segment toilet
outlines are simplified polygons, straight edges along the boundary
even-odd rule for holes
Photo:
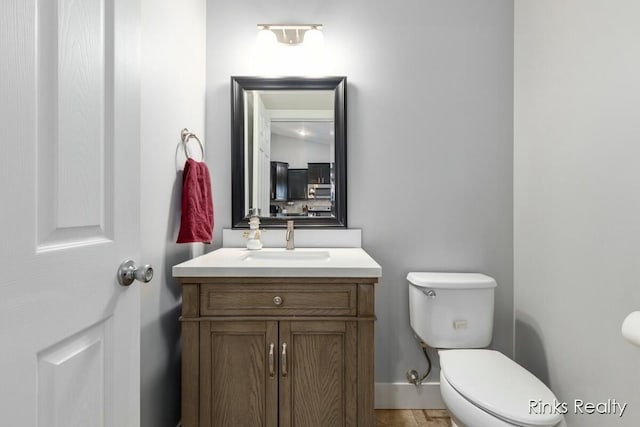
[[[559,401],[545,384],[525,369],[498,351],[485,349],[491,341],[493,326],[495,280],[487,275],[472,273],[444,273],[412,272],[407,275],[409,286],[410,324],[417,337],[430,347],[438,349],[440,360],[440,386],[443,400],[450,413],[453,427],[566,427],[564,417],[556,405]]]

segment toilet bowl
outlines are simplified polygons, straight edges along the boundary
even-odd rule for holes
[[[408,273],[411,326],[417,336],[430,347],[439,349],[440,363],[440,386],[443,400],[451,415],[453,427],[566,427],[563,415],[556,408],[555,404],[558,400],[550,389],[536,377],[518,364],[497,351],[484,349],[491,341],[493,326],[494,290],[497,285],[494,279],[483,274],[467,273],[413,273]]]
[[[552,404],[557,400],[553,394],[540,380],[520,366],[495,350],[439,350],[441,365],[440,386],[443,399],[452,416],[453,425],[460,427],[566,427],[561,413],[553,413],[551,409],[544,411],[538,410],[533,406],[535,402],[547,402]]]

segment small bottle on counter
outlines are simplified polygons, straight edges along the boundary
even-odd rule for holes
[[[260,239],[260,235],[261,233],[259,228],[260,222],[260,218],[258,214],[254,212],[251,216],[249,220],[249,227],[248,238],[246,246],[248,250],[257,250],[262,249],[263,245]]]

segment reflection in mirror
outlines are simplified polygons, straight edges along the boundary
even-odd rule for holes
[[[333,110],[334,98],[333,91],[255,91],[245,91],[246,116],[253,125],[245,134],[246,158],[245,178],[249,189],[245,206],[245,215],[257,208],[261,216],[281,217],[317,215],[335,216],[333,205],[334,184],[331,179],[331,171],[334,161],[334,123]]]
[[[250,213],[259,212],[263,226],[283,226],[287,220],[296,219],[296,227],[316,226],[346,227],[346,191],[344,184],[346,163],[345,158],[344,78],[318,79],[280,79],[242,78],[235,77],[233,81],[233,121],[234,133],[232,141],[234,173],[233,194],[233,218],[235,227],[244,227]],[[236,181],[238,177],[242,181],[240,186]]]

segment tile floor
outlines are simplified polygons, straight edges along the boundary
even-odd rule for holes
[[[445,410],[376,410],[376,427],[450,427],[451,424],[448,412]]]

